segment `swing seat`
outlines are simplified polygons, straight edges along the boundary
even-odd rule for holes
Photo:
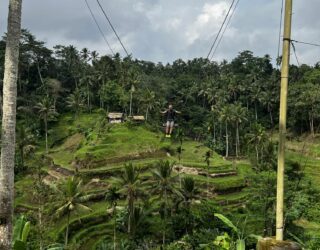
[[[174,127],[178,127],[180,126],[176,123],[174,123]],[[163,123],[162,126],[165,127],[166,127],[166,123]]]

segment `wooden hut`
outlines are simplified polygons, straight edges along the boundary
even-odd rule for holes
[[[124,114],[122,113],[109,113],[108,116],[108,122],[111,123],[123,123],[124,121]]]
[[[132,116],[132,121],[139,123],[144,122],[145,121],[145,117],[142,115],[135,115],[137,116]]]

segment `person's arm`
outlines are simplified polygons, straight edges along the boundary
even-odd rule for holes
[[[167,110],[163,111],[160,111],[161,114],[163,114],[167,113]]]
[[[182,112],[176,110],[174,111],[178,114],[181,114]]]

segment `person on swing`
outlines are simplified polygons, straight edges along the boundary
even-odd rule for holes
[[[178,111],[174,109],[173,110],[173,105],[170,104],[167,110],[163,111],[164,112],[160,111],[161,113],[166,115],[166,136],[164,137],[170,138],[173,130],[176,114],[180,114],[182,113]]]

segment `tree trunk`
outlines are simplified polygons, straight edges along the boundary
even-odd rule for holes
[[[128,233],[131,238],[132,235],[132,224],[133,220],[134,208],[134,201],[132,196],[134,195],[132,194],[131,193],[130,191],[129,195],[129,199],[128,203],[129,207],[129,211],[128,226]]]
[[[44,85],[44,83],[40,69],[38,58],[37,60],[36,58],[37,62],[37,69],[40,80],[42,85]],[[47,96],[48,95],[48,91],[46,91]]]
[[[238,157],[240,152],[240,147],[239,132],[239,124],[240,123],[236,122],[236,157]]]
[[[228,132],[228,126],[226,121],[225,125],[226,137],[226,157],[230,156],[229,155],[229,147]]]
[[[70,211],[68,211],[67,220],[66,234],[65,237],[65,247],[67,247],[68,243],[69,228],[70,218]]]
[[[166,237],[167,221],[167,192],[165,188],[165,195],[164,193],[165,200],[164,215],[164,226],[162,244],[164,250],[165,248],[166,241]]]
[[[130,102],[129,115],[131,118],[132,114],[132,105],[133,93],[134,92],[130,91]]]
[[[46,150],[46,154],[48,154],[48,120],[46,115],[44,119],[45,127],[45,138]]]
[[[273,131],[274,124],[273,120],[272,111],[271,107],[269,105],[269,112],[271,127]]]
[[[147,122],[148,118],[149,107],[147,107],[146,112],[146,120]]]
[[[3,105],[2,128],[1,162],[0,171],[0,249],[5,250],[11,249],[12,243],[13,210],[14,194],[14,173],[15,151],[15,139],[16,117],[17,82],[19,57],[19,45],[21,29],[21,12],[22,0],[10,0],[9,4],[8,25],[4,68],[3,93]]]
[[[214,144],[216,144],[216,127],[215,123],[213,124],[214,128],[214,132],[213,130],[214,135],[213,140]]]
[[[255,120],[257,121],[258,120],[257,107],[256,101],[254,104],[255,108]]]
[[[89,112],[91,113],[91,109],[90,98],[90,88],[88,82],[87,84],[87,104]]]
[[[113,212],[114,210],[113,214],[114,218],[114,223],[113,234],[114,234],[113,236],[114,250],[116,250],[116,205],[114,205]]]
[[[23,147],[20,147],[20,151],[21,163],[22,169],[24,169],[24,151]]]
[[[314,121],[313,114],[311,114],[309,115],[310,119],[309,117],[310,123],[310,131],[313,138],[315,136],[314,129]]]

